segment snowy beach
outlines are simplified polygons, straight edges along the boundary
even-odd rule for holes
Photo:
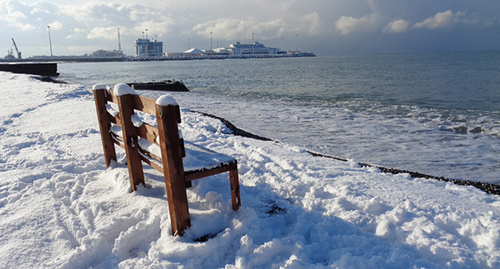
[[[119,161],[106,170],[91,87],[74,84],[57,84],[39,81],[27,75],[0,72],[0,88],[3,104],[0,108],[0,268],[280,268],[500,268],[500,196],[491,195],[470,186],[461,186],[429,179],[415,179],[406,174],[393,175],[381,173],[378,169],[361,167],[354,162],[345,162],[313,156],[304,149],[291,144],[263,141],[233,135],[221,121],[188,111],[197,98],[189,93],[172,94],[181,107],[182,121],[180,125],[184,139],[236,158],[239,165],[242,207],[236,212],[232,211],[227,174],[222,174],[195,182],[187,191],[192,225],[184,237],[172,237],[163,177],[153,169],[145,169],[146,186],[133,193],[129,193],[129,179],[123,151],[118,150]]]

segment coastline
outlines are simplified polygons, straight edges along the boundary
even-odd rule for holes
[[[198,60],[212,60],[235,59],[263,59],[272,58],[276,59],[281,58],[314,57],[317,56],[313,53],[304,52],[304,53],[277,55],[266,55],[262,54],[248,55],[223,55],[215,54],[193,55],[181,55],[157,57],[99,57],[77,56],[39,56],[22,59],[12,58],[14,59],[0,59],[0,63],[21,63],[54,62],[118,62],[151,61],[175,61]]]

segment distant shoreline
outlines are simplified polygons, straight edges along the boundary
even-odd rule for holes
[[[50,56],[34,57],[23,59],[0,59],[0,62],[9,63],[14,63],[21,62],[19,63],[36,62],[118,62],[141,61],[174,61],[197,60],[224,59],[232,59],[277,58],[287,58],[310,57],[316,57],[315,53],[305,52],[295,53],[297,54],[275,55],[261,55],[263,54],[232,56],[215,54],[209,55],[182,55],[158,57],[141,58],[135,57],[97,57],[75,56]]]

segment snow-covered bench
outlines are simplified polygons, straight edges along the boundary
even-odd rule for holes
[[[116,161],[115,143],[125,149],[132,192],[140,184],[145,185],[142,161],[148,164],[155,169],[163,173],[165,181],[173,234],[182,235],[185,229],[190,226],[190,221],[186,190],[193,180],[225,172],[229,172],[233,211],[241,206],[237,163],[235,159],[183,141],[178,128],[178,124],[181,120],[179,107],[172,97],[165,95],[160,97],[156,100],[138,95],[127,84],[118,84],[111,90],[105,85],[94,85],[93,89],[106,164],[108,168],[112,160]],[[137,114],[149,116],[153,119],[153,123],[145,123]],[[183,165],[183,157],[188,161]]]

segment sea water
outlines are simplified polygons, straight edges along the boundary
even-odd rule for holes
[[[181,106],[223,117],[242,129],[286,143],[324,154],[370,164],[456,179],[500,183],[500,52],[483,52],[386,55],[325,56],[305,58],[247,59],[95,63],[60,63],[58,69],[62,79],[90,86],[96,83],[145,82],[171,79],[182,80],[191,91],[187,93],[174,93]]]

